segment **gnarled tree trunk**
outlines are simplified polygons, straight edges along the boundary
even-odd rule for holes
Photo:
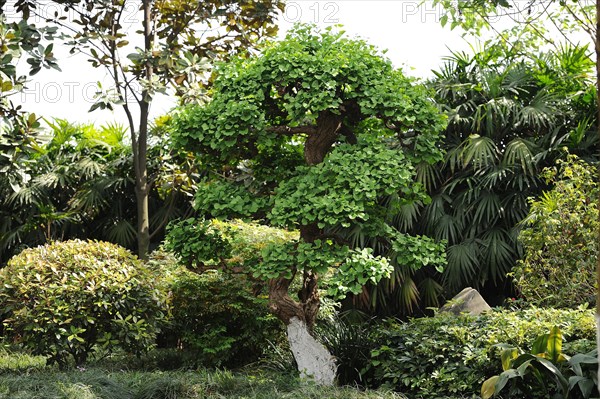
[[[334,358],[323,344],[314,337],[313,329],[319,309],[318,280],[317,274],[307,270],[301,272],[303,285],[298,295],[298,302],[289,296],[289,290],[292,280],[280,277],[269,282],[269,299],[271,312],[286,324],[288,340],[302,378],[311,378],[319,385],[333,385],[336,373],[336,366]],[[322,162],[340,133],[343,125],[342,117],[324,110],[317,119],[317,125],[313,132],[309,134],[305,142],[304,155],[307,164],[313,166]],[[300,226],[300,237],[303,242],[314,242],[322,232],[315,224]],[[294,276],[298,270],[294,270]]]

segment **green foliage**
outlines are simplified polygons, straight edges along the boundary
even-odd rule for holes
[[[561,310],[532,308],[519,311],[495,310],[479,316],[439,314],[431,318],[414,319],[403,324],[390,319],[377,328],[372,328],[371,340],[375,342],[375,348],[371,353],[371,359],[363,372],[372,374],[370,385],[383,385],[415,397],[437,398],[452,397],[471,397],[480,392],[481,385],[487,379],[502,372],[497,360],[498,350],[494,345],[504,343],[517,347],[523,347],[557,325],[568,339],[563,345],[563,355],[574,355],[578,352],[588,352],[595,347],[595,324],[593,314],[590,310]]]
[[[282,245],[271,245],[265,248],[262,252],[263,261],[260,263],[258,268],[254,271],[254,275],[256,278],[271,279],[282,277],[289,279],[293,278],[293,272],[297,255],[295,250],[296,244],[292,243],[287,243]],[[327,257],[328,253],[325,253],[322,257]],[[305,248],[310,249],[310,244]]]
[[[29,77],[20,74],[27,70],[31,76],[43,69],[59,69],[53,54],[53,41],[57,33],[57,27],[39,27],[26,21],[31,3],[20,1],[16,11],[22,13],[24,19],[8,18],[0,10],[0,179],[0,265],[10,257],[2,255],[7,246],[6,241],[15,241],[13,237],[6,235],[14,223],[15,212],[5,201],[15,192],[21,190],[31,179],[30,161],[40,149],[40,118],[34,114],[26,112],[21,105],[16,105],[10,100],[11,96],[18,95],[25,87]],[[17,65],[26,65],[25,69],[17,69]]]
[[[9,22],[4,13],[0,12],[0,36],[2,58],[0,56],[0,106],[1,122],[8,122],[16,120],[22,113],[19,107],[15,107],[7,98],[22,90],[27,80],[27,76],[19,75],[16,66],[20,60],[25,59],[28,65],[29,75],[35,75],[43,68],[60,70],[54,57],[52,41],[57,33],[57,27],[37,27],[26,20],[25,11],[23,20]]]
[[[251,270],[256,267],[262,262],[262,251],[271,246],[280,245],[298,240],[298,232],[275,228],[257,223],[251,223],[235,220],[224,222],[213,220],[212,223],[219,228],[221,232],[225,233],[232,248],[232,257],[228,261],[231,265],[243,268],[246,270]]]
[[[167,231],[168,237],[165,243],[165,249],[171,251],[176,254],[182,263],[192,268],[202,267],[206,266],[219,265],[223,259],[230,257],[231,249],[229,242],[225,239],[220,231],[214,227],[210,221],[191,219],[188,219],[171,223],[167,227]]]
[[[164,345],[181,349],[188,359],[194,359],[192,365],[210,368],[217,367],[239,367],[258,360],[263,354],[265,343],[268,339],[276,340],[281,334],[279,321],[269,315],[266,298],[262,295],[256,296],[253,291],[257,288],[243,275],[232,275],[220,270],[209,270],[199,274],[189,271],[184,267],[176,265],[175,259],[167,254],[152,254],[150,264],[158,264],[165,275],[162,289],[168,293],[169,318],[159,340]]]
[[[595,25],[594,12],[594,4],[586,1],[554,1],[544,4],[529,2],[520,4],[506,0],[433,0],[433,7],[441,6],[443,10],[440,22],[443,27],[449,23],[451,29],[459,27],[472,37],[480,40],[487,33],[492,33],[491,38],[485,43],[487,48],[496,43],[508,42],[518,52],[523,52],[533,48],[538,48],[544,46],[552,46],[557,47],[561,44],[579,42],[581,38],[587,36],[589,40],[594,41],[593,29]],[[554,35],[554,27],[559,31],[561,35]]]
[[[552,190],[545,192],[540,198],[532,200],[530,213],[523,222],[524,226],[519,237],[524,247],[525,256],[517,265],[513,272],[517,288],[526,301],[542,306],[565,307],[574,307],[584,303],[594,304],[597,290],[595,270],[597,265],[598,251],[597,239],[599,226],[599,217],[597,203],[600,192],[597,180],[597,166],[585,162],[571,154],[566,161],[559,162],[556,167],[545,170],[542,176],[548,180],[553,186]]]
[[[338,146],[328,155],[326,162],[313,167],[301,167],[297,169],[298,175],[280,184],[277,190],[274,205],[269,216],[273,223],[287,225],[317,223],[319,228],[339,226],[347,227],[356,222],[366,222],[372,219],[383,218],[387,209],[379,204],[378,200],[382,197],[401,192],[405,195],[404,201],[424,200],[425,196],[418,186],[410,188],[414,175],[413,166],[405,157],[402,151],[390,149],[381,144],[363,143],[359,147],[347,144]]]
[[[421,134],[416,146],[420,153],[427,149],[432,151],[422,157],[440,157],[433,144],[435,140],[434,133],[443,126],[443,120],[425,99],[423,89],[397,71],[393,70],[390,62],[379,55],[374,48],[363,41],[343,38],[341,33],[319,32],[303,25],[292,31],[285,40],[267,47],[261,57],[234,60],[219,66],[214,88],[215,96],[206,106],[185,108],[178,115],[174,128],[174,139],[180,147],[196,149],[205,161],[237,164],[238,160],[251,159],[269,153],[276,157],[278,150],[290,141],[285,135],[277,134],[276,126],[285,125],[293,127],[315,121],[320,112],[349,113],[354,110],[339,108],[345,104],[359,102],[360,115],[358,121],[373,117],[396,124],[395,130],[405,132],[409,128]],[[394,131],[379,124],[372,134],[392,135]]]
[[[264,214],[268,203],[267,199],[254,196],[243,188],[229,182],[225,179],[214,179],[198,183],[194,201],[194,208],[202,210],[208,216],[225,219],[238,218],[250,218],[254,215],[259,214]]]
[[[445,251],[446,242],[438,242],[426,236],[411,236],[403,234],[396,234],[392,243],[392,248],[393,254],[389,257],[394,260],[395,264],[403,268],[417,270],[424,267],[433,267],[438,272],[443,272],[446,261]]]
[[[135,353],[142,353],[153,346],[163,307],[162,299],[155,285],[153,274],[126,250],[112,244],[98,242],[73,240],[25,250],[11,259],[6,267],[0,271],[0,296],[6,336],[36,354],[48,356],[48,363],[57,363],[62,367],[67,365],[69,356],[73,357],[77,365],[84,363],[97,344],[109,350],[116,347]]]
[[[265,270],[267,266],[263,265],[263,252],[272,247],[281,247],[296,241],[298,237],[297,233],[258,224],[245,222],[238,220],[224,222],[216,219],[208,220],[192,218],[170,224],[164,247],[171,251],[177,256],[181,263],[192,270],[201,271],[211,268],[219,268],[235,272],[258,273],[259,267]]]
[[[481,389],[481,395],[483,399],[488,399],[499,394],[505,387],[509,387],[509,397],[516,397],[520,394],[528,398],[537,398],[558,397],[566,398],[577,397],[590,398],[593,392],[597,392],[597,349],[587,354],[577,354],[572,357],[565,355],[562,351],[563,336],[560,328],[554,326],[549,333],[538,336],[534,342],[530,353],[524,353],[518,348],[503,344],[497,345],[502,348],[501,356],[503,372],[496,376],[491,377],[484,382]],[[547,383],[551,380],[555,385]]]
[[[268,313],[266,296],[261,295],[262,285],[250,277],[263,267],[262,253],[269,247],[280,248],[297,240],[297,233],[240,221],[223,222],[215,219],[210,221],[188,219],[171,226],[165,247],[173,251],[182,263],[195,274],[182,269],[173,269],[168,275],[165,288],[170,293],[171,325],[164,336],[170,338],[172,346],[183,346],[184,350],[198,352],[198,362],[204,366],[217,367],[227,365],[236,366],[257,360],[263,353],[268,339],[277,339],[281,332],[279,324]]]
[[[416,283],[435,280],[443,284],[447,295],[469,286],[484,288],[488,300],[503,292],[511,281],[506,277],[523,253],[518,238],[519,224],[527,215],[530,205],[527,198],[539,195],[549,184],[539,172],[564,156],[563,147],[588,159],[594,159],[598,135],[595,126],[596,108],[593,64],[586,55],[586,47],[567,46],[539,55],[531,48],[524,54],[503,43],[475,49],[473,54],[454,53],[430,83],[436,92],[435,99],[448,114],[449,120],[442,148],[446,151],[444,160],[434,165],[417,165],[417,180],[426,187],[432,199],[428,204],[417,202],[407,205],[394,221],[394,226],[413,235],[423,234],[448,243],[447,264],[441,276],[436,273],[416,274]]]
[[[327,293],[334,298],[341,299],[345,298],[348,293],[356,295],[362,292],[364,286],[369,283],[376,284],[384,278],[389,278],[393,271],[393,267],[389,262],[387,258],[379,256],[373,256],[373,251],[369,247],[364,249],[351,251],[348,256],[344,261],[335,271],[330,283]]]
[[[22,169],[27,178],[23,180],[14,174],[15,169],[0,180],[0,241],[0,262],[5,263],[11,255],[23,247],[39,245],[53,239],[91,238],[112,242],[131,249],[135,248],[136,234],[135,221],[137,217],[135,199],[131,194],[135,184],[129,173],[133,167],[133,157],[124,140],[126,129],[114,123],[99,127],[87,124],[75,124],[58,119],[48,123],[48,140],[34,139],[29,143],[23,135],[20,149]],[[185,152],[176,152],[166,147],[166,138],[160,138],[161,132],[168,123],[168,118],[161,118],[152,130],[149,151],[151,159],[149,167],[153,187],[150,193],[149,206],[153,216],[150,222],[154,242],[162,239],[163,227],[168,221],[178,217],[190,210],[189,197],[195,178],[195,161],[189,158]]]
[[[174,120],[172,136],[176,146],[196,151],[198,158],[210,171],[197,197],[196,209],[203,216],[255,218],[269,224],[299,229],[303,238],[297,243],[278,248],[268,247],[263,254],[265,261],[254,274],[261,277],[290,279],[297,274],[311,279],[330,268],[343,264],[348,250],[371,248],[373,257],[368,267],[368,275],[358,271],[346,282],[352,289],[343,288],[340,292],[361,292],[355,282],[362,281],[372,284],[388,274],[386,262],[373,261],[389,253],[394,231],[385,227],[406,204],[429,202],[423,186],[415,183],[416,164],[430,164],[442,159],[436,143],[446,120],[431,103],[429,92],[398,70],[373,47],[362,40],[345,38],[343,33],[328,29],[321,31],[313,26],[297,26],[282,41],[265,45],[259,57],[233,59],[230,63],[217,65],[213,97],[207,104],[180,109]],[[407,276],[427,261],[410,263],[411,270],[400,270],[406,265],[393,263],[397,275]],[[418,294],[409,283],[407,303],[412,303]],[[353,240],[352,234],[369,235],[371,240]],[[393,286],[404,286],[405,278],[397,278]],[[370,272],[375,264],[383,268],[377,272]],[[313,294],[303,293],[302,298],[311,298]],[[420,249],[428,252],[427,244]],[[436,255],[425,253],[424,258]]]

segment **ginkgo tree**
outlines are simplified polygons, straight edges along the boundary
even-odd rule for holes
[[[387,277],[399,279],[398,272],[429,266],[440,268],[444,265],[443,245],[428,238],[401,234],[387,223],[404,203],[428,200],[424,188],[415,182],[415,164],[436,162],[442,158],[437,143],[445,121],[423,87],[397,70],[377,49],[361,40],[345,38],[342,32],[322,31],[310,26],[297,26],[283,41],[265,46],[259,56],[237,59],[217,67],[212,100],[205,105],[183,108],[174,119],[172,137],[176,145],[195,151],[208,170],[197,194],[196,209],[207,217],[230,217],[259,218],[266,224],[300,230],[299,240],[287,243],[269,245],[261,252],[262,260],[249,273],[268,282],[270,310],[287,325],[289,342],[300,370],[322,384],[331,384],[335,375],[335,363],[329,352],[311,335],[319,308],[319,281],[324,276],[333,276],[329,292],[338,297],[361,293],[366,284]],[[366,232],[376,242],[372,248],[362,248],[348,240],[348,233],[358,229]],[[296,297],[290,292],[296,281],[300,287]]]

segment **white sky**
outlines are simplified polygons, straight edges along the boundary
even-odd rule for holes
[[[449,55],[449,50],[465,50],[469,48],[458,29],[454,31],[440,26],[439,19],[444,13],[440,8],[435,8],[429,3],[420,6],[422,0],[390,0],[386,1],[358,0],[319,1],[314,0],[288,0],[285,14],[280,17],[280,37],[296,22],[311,22],[323,27],[334,24],[342,24],[348,35],[361,37],[380,48],[388,50],[387,55],[397,67],[402,67],[406,73],[420,77],[431,77],[431,70],[436,69],[441,65],[445,56]],[[62,71],[44,70],[33,77],[25,93],[13,97],[13,101],[23,104],[25,109],[47,118],[64,118],[73,122],[91,122],[99,124],[115,121],[126,124],[125,115],[119,107],[114,112],[97,110],[92,113],[87,113],[93,101],[97,81],[103,81],[103,87],[110,87],[110,80],[102,68],[93,68],[82,55],[70,55],[64,50],[56,48],[55,53]],[[169,111],[175,105],[172,97],[160,96],[155,98],[151,110],[151,117],[157,117]],[[132,23],[131,33],[140,27]],[[130,12],[136,13],[133,4]]]

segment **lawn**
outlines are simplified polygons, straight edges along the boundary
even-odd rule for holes
[[[0,351],[0,399],[200,399],[253,398],[257,399],[280,398],[293,398],[370,399],[405,398],[401,394],[385,391],[363,391],[350,387],[336,387],[326,388],[300,381],[295,375],[256,367],[238,371],[218,370],[179,370],[165,371],[144,369],[138,360],[127,362],[121,358],[121,364],[113,359],[106,359],[93,362],[86,368],[75,368],[63,371],[45,365],[45,358],[35,357],[16,352]]]

